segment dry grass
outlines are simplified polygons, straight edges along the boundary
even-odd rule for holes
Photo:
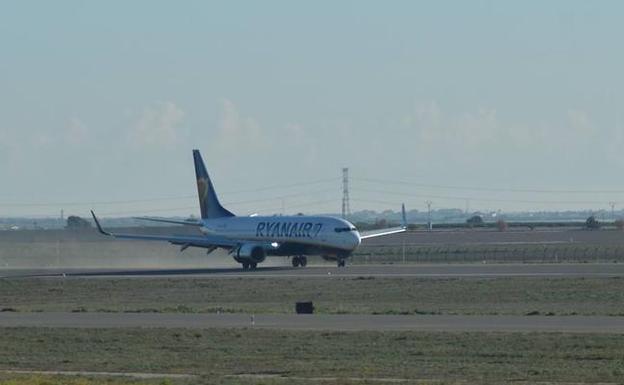
[[[341,383],[348,383],[350,378],[375,378],[439,380],[450,383],[464,381],[468,383],[569,382],[579,383],[620,382],[624,376],[624,335],[593,335],[538,333],[429,333],[407,332],[333,332],[212,329],[203,331],[148,329],[18,329],[3,329],[0,338],[0,369],[60,370],[67,371],[81,370],[119,372],[187,373],[200,375],[198,380],[165,380],[149,381],[125,379],[104,380],[100,379],[67,379],[74,382],[48,382],[44,383],[95,384],[158,383],[164,381],[177,384],[196,383],[284,383],[283,378],[288,378],[287,383],[309,383],[302,379],[339,378]],[[36,377],[24,377],[13,380],[16,385],[44,384]]]
[[[248,277],[219,279],[211,278],[79,279],[42,279],[0,280],[0,309],[20,311],[155,312],[238,312],[261,313],[293,313],[295,301],[312,300],[319,313],[400,314],[423,314],[522,315],[532,313],[560,315],[624,315],[624,278],[516,278],[464,279],[382,278],[363,277],[349,278],[256,278]]]
[[[129,378],[100,377],[76,376],[43,375],[39,374],[35,375],[16,375],[6,374],[3,379],[0,375],[0,385],[87,385],[162,385],[173,384],[173,382],[166,380],[154,380],[150,381],[136,380]]]

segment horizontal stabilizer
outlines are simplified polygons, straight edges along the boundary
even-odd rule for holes
[[[188,226],[196,226],[201,227],[202,223],[196,221],[184,220],[186,221],[173,220],[164,218],[144,217],[133,217],[133,219],[149,221],[157,222],[166,223],[178,224]]]

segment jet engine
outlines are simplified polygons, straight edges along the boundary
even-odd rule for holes
[[[241,245],[236,252],[235,260],[239,262],[248,261],[256,263],[260,263],[264,261],[266,257],[266,253],[264,247],[258,244],[249,243]]]

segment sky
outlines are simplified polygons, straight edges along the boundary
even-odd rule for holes
[[[85,216],[92,207],[105,216],[198,214],[191,149],[200,149],[221,200],[235,213],[340,212],[343,167],[349,167],[351,211],[397,209],[402,201],[411,209],[424,210],[428,199],[434,208],[447,207],[475,210],[529,211],[609,208],[609,201],[624,207],[623,149],[624,65],[624,2],[618,1],[272,1],[0,1],[0,215],[58,216],[60,211]]]

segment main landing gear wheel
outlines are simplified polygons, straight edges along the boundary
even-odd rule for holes
[[[307,264],[307,257],[305,256],[296,256],[292,257],[292,266],[295,267],[300,267],[298,266],[305,267]]]
[[[242,262],[242,268],[245,270],[251,269],[253,270],[257,268],[257,263],[255,262]]]
[[[345,267],[346,263],[347,262],[343,259],[338,259],[337,262],[337,267]]]

